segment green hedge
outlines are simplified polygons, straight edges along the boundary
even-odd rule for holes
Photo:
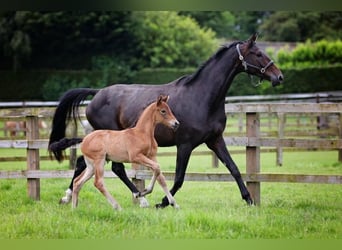
[[[257,77],[253,77],[253,84],[247,74],[243,73],[236,76],[227,94],[232,96],[241,95],[254,95],[292,93],[317,92],[322,91],[327,91],[342,90],[342,65],[332,66],[316,67],[296,69],[297,68],[285,69],[281,70],[285,78],[284,83],[274,88],[273,88],[269,82],[265,81],[259,86],[254,85],[259,82]],[[145,69],[134,76],[134,82],[141,83],[157,83],[155,84],[165,83],[178,78],[183,75],[192,73],[197,69],[189,69],[178,70],[176,69]]]
[[[79,87],[91,87],[100,88],[113,83],[130,83],[161,84],[166,83],[176,79],[184,75],[193,73],[196,69],[187,68],[183,69],[145,69],[133,75],[129,80],[119,77],[117,72],[106,72],[106,78],[102,71],[21,71],[19,72],[5,71],[0,72],[1,76],[0,84],[1,88],[0,95],[0,101],[40,100],[57,100],[61,94],[69,89]],[[294,68],[282,70],[285,80],[282,85],[272,88],[270,83],[265,81],[262,85],[255,87],[245,73],[240,74],[235,78],[231,87],[227,94],[232,96],[239,95],[297,93],[327,91],[342,90],[342,65],[336,65],[334,66],[326,66],[296,69]],[[255,81],[259,80],[255,77]]]

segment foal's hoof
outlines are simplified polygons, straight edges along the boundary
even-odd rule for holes
[[[172,204],[170,205],[174,207],[174,209],[178,209],[176,210],[180,209],[180,206],[179,205],[175,203],[176,204]]]
[[[59,204],[63,204],[61,205],[66,204],[67,204],[71,201],[64,198],[66,197],[63,197],[59,200]]]
[[[149,203],[145,197],[141,197],[137,198],[139,199],[139,204],[140,208],[145,208],[149,207]]]

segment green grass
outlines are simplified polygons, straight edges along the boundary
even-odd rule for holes
[[[88,182],[81,191],[79,199],[79,207],[73,211],[70,205],[59,205],[58,201],[69,184],[70,179],[41,179],[41,198],[38,202],[27,199],[26,180],[0,180],[0,239],[204,239],[324,239],[340,239],[342,235],[342,185],[318,184],[261,183],[261,207],[248,207],[241,198],[237,185],[232,182],[185,182],[182,188],[175,197],[181,209],[176,211],[170,207],[159,211],[152,207],[165,195],[157,184],[154,191],[148,198],[151,208],[143,209],[132,203],[131,194],[118,179],[105,179],[107,187],[123,208],[121,212],[113,211],[103,196]],[[315,152],[284,152],[284,167],[275,167],[275,153],[261,153],[261,172],[280,173],[342,174],[342,164],[337,161],[337,151],[319,151]],[[211,156],[192,156],[187,172],[228,172],[221,162],[219,168],[210,168]],[[158,157],[164,171],[174,171],[175,157]],[[58,164],[52,161],[41,161],[41,169],[68,169],[68,163]],[[0,169],[26,169],[26,163],[14,162],[6,163],[0,162]],[[232,156],[240,168],[241,172],[245,172],[245,154],[236,154]],[[18,155],[25,154],[25,150],[16,150],[0,149],[0,155]],[[160,151],[171,151],[175,148],[160,148]],[[168,182],[169,188],[173,182]]]
[[[70,205],[63,206],[56,203],[62,191],[64,180],[42,180],[42,188],[41,201],[37,202],[28,199],[24,191],[26,187],[25,181],[2,181],[0,186],[1,192],[1,214],[2,222],[0,227],[1,239],[56,239],[79,239],[83,238],[92,239],[175,239],[195,238],[218,239],[234,239],[238,238],[247,239],[271,238],[302,239],[329,239],[340,238],[342,234],[341,222],[342,220],[341,187],[334,185],[280,184],[262,184],[263,204],[259,207],[248,207],[241,201],[235,183],[209,183],[187,182],[176,198],[182,209],[176,210],[170,208],[159,210],[152,208],[142,209],[132,203],[129,193],[118,180],[106,180],[111,191],[124,208],[121,212],[113,211],[105,200],[91,184],[86,185],[80,194],[79,207],[72,212]],[[151,204],[158,202],[162,194],[158,186],[149,198]]]
[[[42,179],[40,183],[41,189],[41,201],[30,200],[27,196],[27,180],[0,180],[0,239],[342,239],[342,185],[335,184],[261,183],[261,207],[248,207],[241,198],[237,185],[232,182],[186,182],[175,197],[181,209],[176,211],[170,207],[157,211],[152,205],[159,203],[164,194],[157,184],[152,194],[147,197],[152,207],[143,210],[133,203],[129,190],[117,179],[104,179],[107,187],[123,208],[121,212],[113,211],[107,201],[93,186],[91,181],[86,184],[80,193],[79,206],[76,210],[72,210],[70,205],[59,205],[58,202],[69,184],[70,179]],[[283,152],[283,167],[276,166],[276,153],[261,153],[261,173],[315,174],[342,174],[342,163],[338,162],[337,151],[313,151],[311,152]],[[191,156],[187,172],[227,172],[226,168],[221,162],[218,168],[211,168],[211,156]],[[59,165],[56,161],[40,161],[41,170],[68,170],[68,160]],[[26,170],[26,162],[0,162],[0,170]],[[163,171],[174,171],[176,156],[158,158]],[[232,154],[233,158],[242,173],[246,172],[246,154]],[[0,149],[0,156],[25,156],[26,149]],[[159,152],[174,152],[175,147],[159,148]],[[237,127],[229,128],[229,132],[238,132]],[[206,146],[199,146],[198,151],[206,150]],[[45,156],[49,154],[42,149],[40,155]],[[233,147],[229,150],[242,149],[244,147]],[[295,124],[294,117],[288,120]],[[228,119],[236,124],[237,120]],[[167,185],[173,185],[170,180]],[[110,169],[109,163],[105,168]]]

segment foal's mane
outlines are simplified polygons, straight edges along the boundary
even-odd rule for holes
[[[176,80],[176,84],[181,84],[179,83],[185,84],[183,85],[189,84],[198,77],[198,76],[201,72],[211,61],[216,59],[220,57],[222,53],[228,50],[237,44],[241,44],[243,42],[239,41],[238,42],[234,42],[229,45],[227,44],[221,45],[221,46],[217,52],[213,55],[198,68],[197,71],[190,75],[185,75]]]

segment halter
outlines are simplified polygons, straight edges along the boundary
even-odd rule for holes
[[[237,44],[236,47],[237,51],[239,55],[239,60],[241,61],[243,68],[244,66],[245,71],[247,71],[248,67],[254,68],[258,70],[260,70],[261,73],[264,74],[267,68],[271,66],[273,63],[273,61],[271,60],[265,65],[267,66],[262,67],[262,68],[258,66],[248,63],[244,60],[244,57],[243,57],[239,48],[239,44]]]

